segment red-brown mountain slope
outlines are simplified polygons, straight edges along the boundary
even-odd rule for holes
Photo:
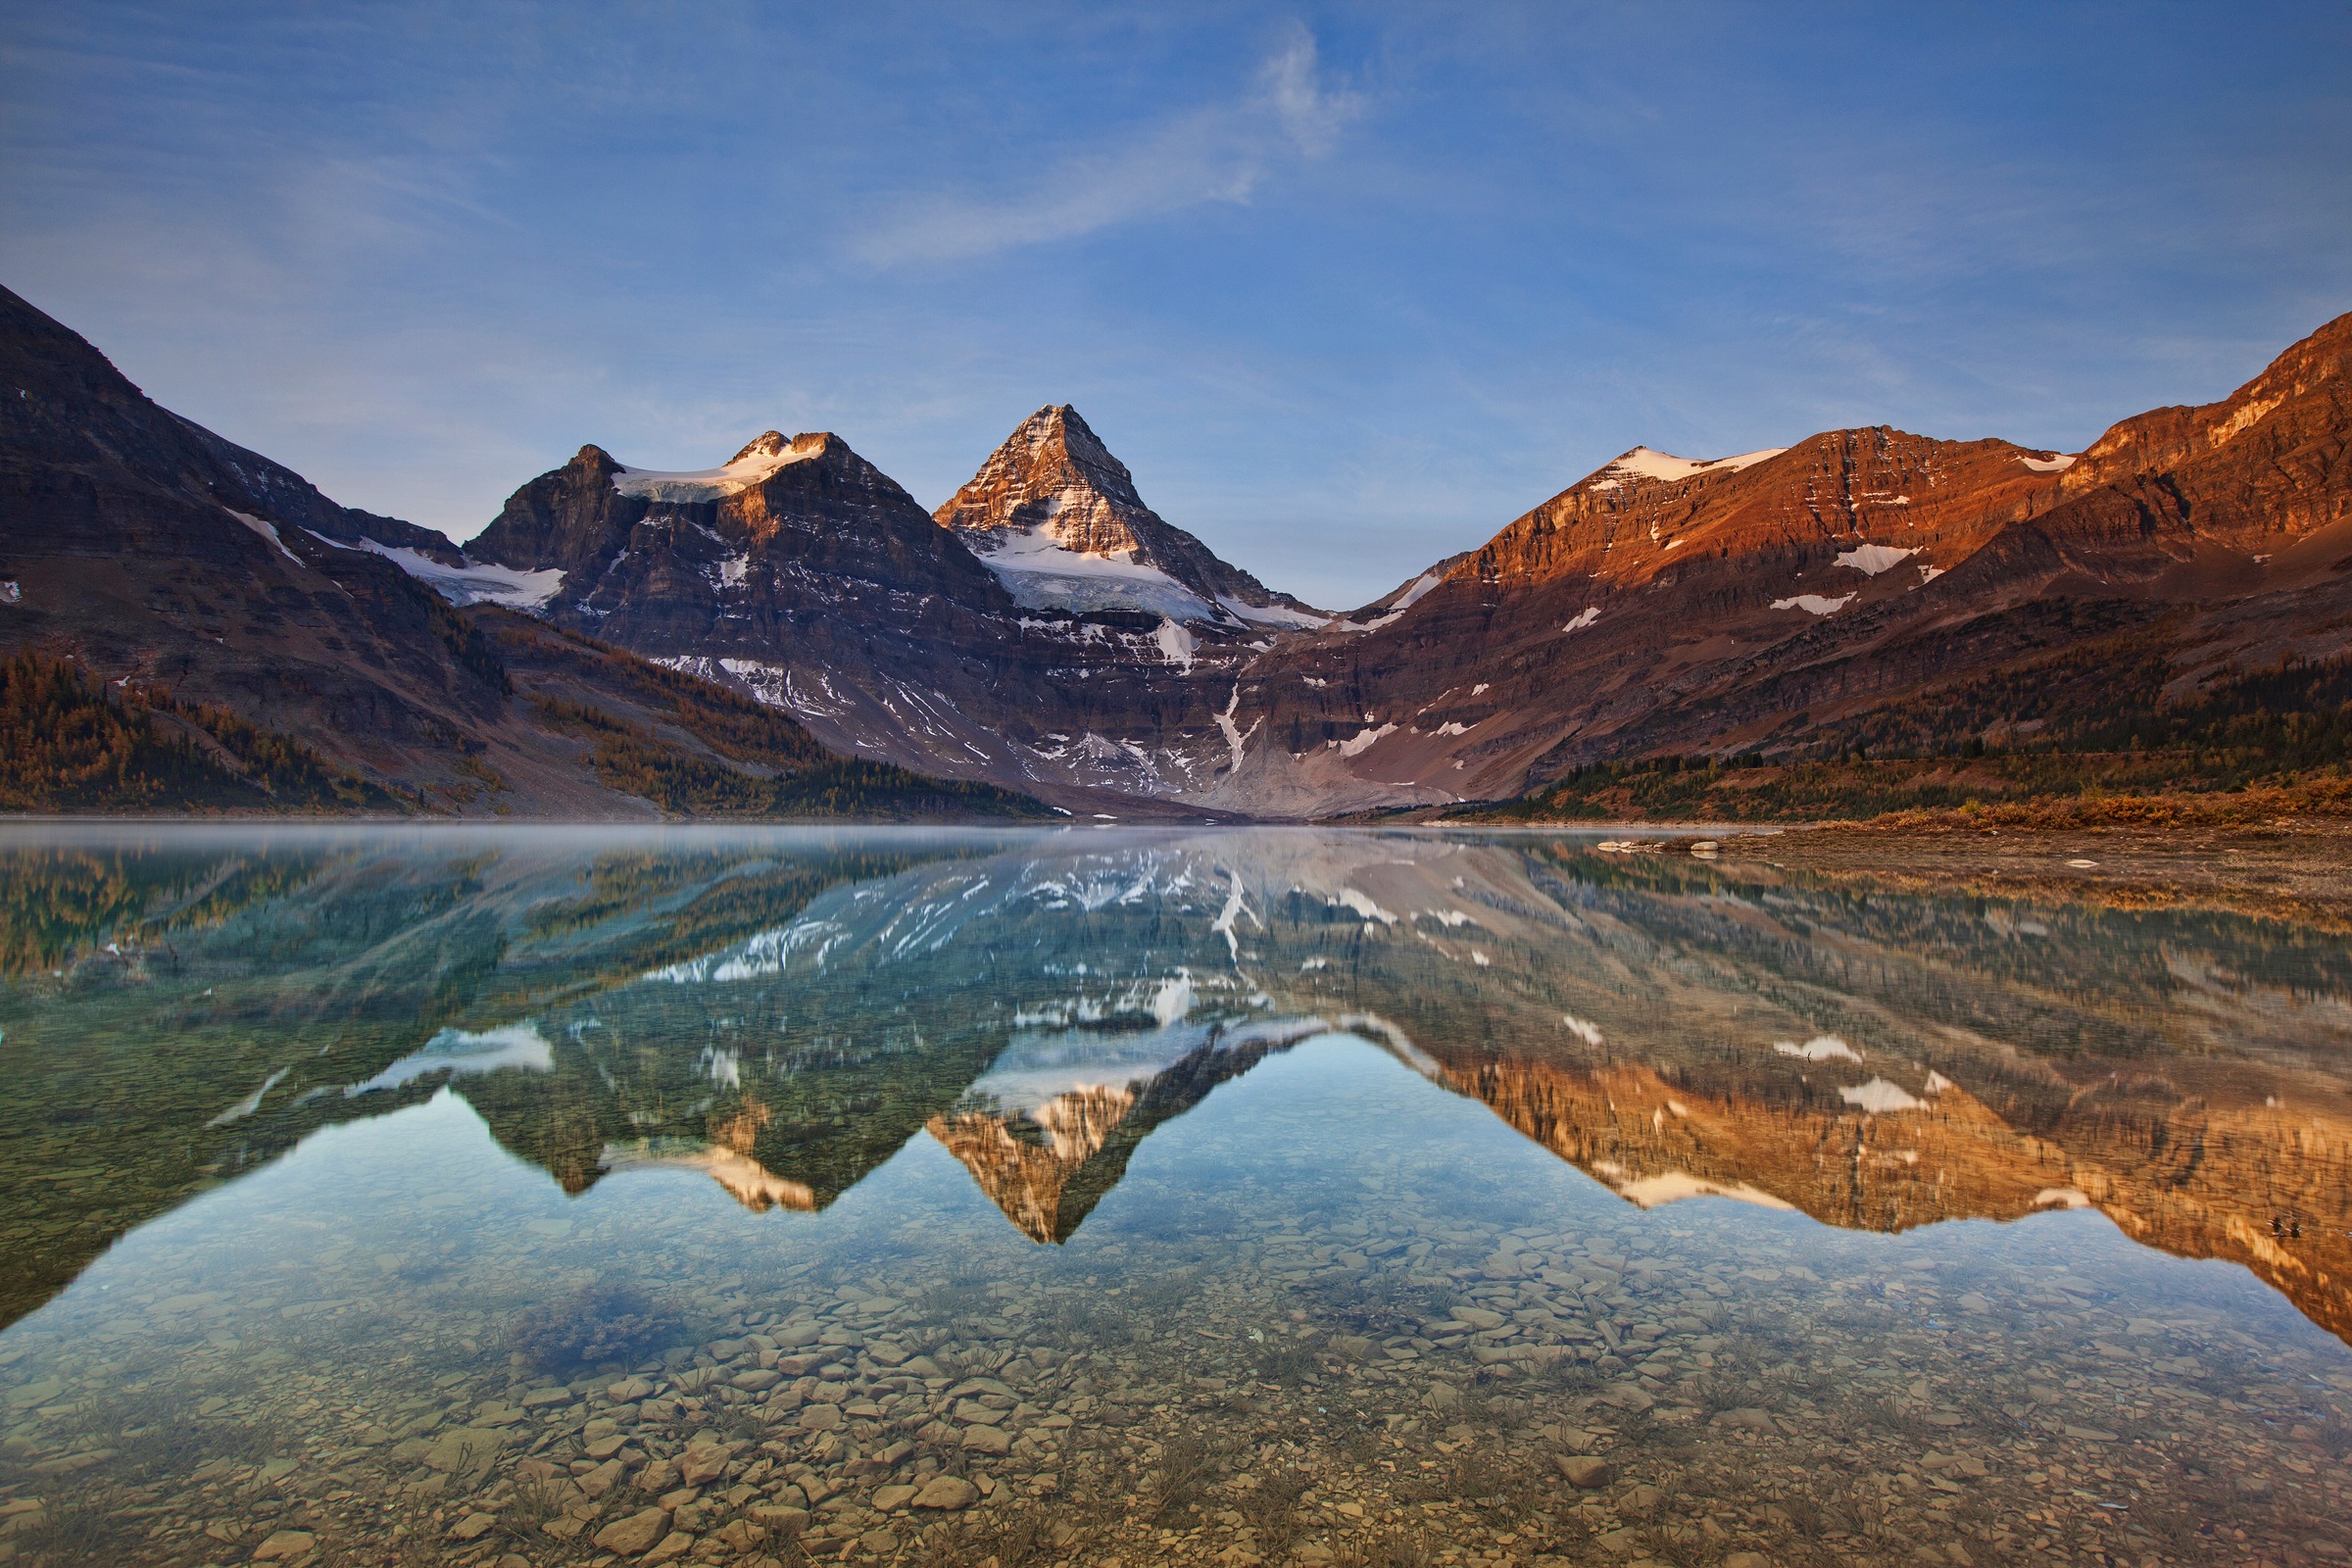
[[[1871,707],[2106,637],[2158,638],[2187,685],[2227,665],[2340,654],[2352,641],[2352,316],[2324,326],[2230,398],[2204,408],[2160,410],[2115,426],[2080,459],[1995,440],[1948,443],[1882,427],[1821,433],[1786,450],[1697,465],[1640,448],[1517,519],[1402,610],[1371,627],[1293,640],[1250,667],[1236,720],[1266,719],[1271,743],[1249,758],[1214,800],[1307,810],[1513,795],[1578,762],[1656,753],[1814,755]]]

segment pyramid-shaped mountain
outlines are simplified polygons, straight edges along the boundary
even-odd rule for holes
[[[1287,627],[1317,625],[1329,618],[1295,598],[1269,590],[1250,573],[1218,558],[1200,539],[1159,516],[1142,501],[1129,471],[1069,405],[1051,405],[1031,414],[990,457],[975,476],[935,513],[937,520],[963,541],[1024,606],[1077,610],[1137,610],[1188,623],[1233,621]]]

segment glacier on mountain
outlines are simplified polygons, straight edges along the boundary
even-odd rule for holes
[[[315,537],[336,549],[358,550],[382,556],[450,602],[461,607],[485,602],[524,611],[541,609],[560,591],[565,573],[560,568],[525,570],[469,561],[463,566],[451,566],[409,547],[389,547],[364,536],[355,544],[345,544],[306,528]]]
[[[1063,609],[1072,611],[1134,610],[1154,613],[1177,623],[1223,619],[1224,612],[1158,568],[1136,561],[1134,549],[1108,554],[1081,553],[1064,547],[1049,525],[1022,530],[999,530],[968,539],[981,563],[995,572],[1018,605],[1033,609]]]
[[[711,469],[665,471],[620,466],[611,482],[619,493],[656,502],[684,503],[721,500],[757,485],[787,466],[820,455],[822,442],[786,442],[778,432],[767,432],[723,466]]]

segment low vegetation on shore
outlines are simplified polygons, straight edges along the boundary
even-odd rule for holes
[[[2298,814],[2352,815],[2352,660],[2293,662],[2226,677],[2185,703],[2165,704],[2164,668],[2142,661],[2105,669],[2073,656],[1873,712],[1816,758],[1768,761],[1762,754],[1650,757],[1582,765],[1517,801],[1463,808],[1450,818],[1501,822],[1656,821],[1779,822],[1900,818],[1918,826],[1961,815],[1987,825],[2024,827],[2229,825]],[[2031,710],[2042,716],[2020,725],[1988,716]]]
[[[153,809],[267,809],[276,811],[337,811],[413,808],[413,803],[333,765],[299,741],[250,722],[222,706],[185,703],[133,682],[95,683],[76,662],[22,649],[0,662],[0,810],[131,812]]]

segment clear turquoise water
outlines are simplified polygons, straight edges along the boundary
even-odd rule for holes
[[[0,1109],[12,1275],[0,1349],[0,1554],[87,1562],[1107,1561],[2340,1561],[2352,1355],[2344,1348],[2351,960],[2339,939],[2275,922],[1875,894],[1681,858],[1596,856],[1583,839],[1315,832],[999,835],[122,831],[1,841]]]

